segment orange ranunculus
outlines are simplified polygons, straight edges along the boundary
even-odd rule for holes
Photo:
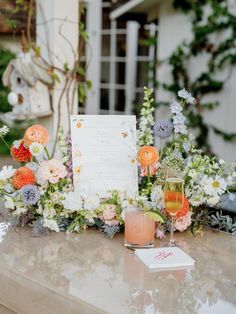
[[[156,148],[152,146],[144,146],[140,148],[138,152],[138,161],[141,166],[152,166],[156,164],[158,162],[159,158],[159,154]]]
[[[176,217],[177,219],[186,216],[189,211],[189,203],[187,197],[184,196],[184,201],[181,209],[178,213],[177,211]]]
[[[34,184],[36,180],[35,175],[33,171],[27,167],[20,167],[15,171],[13,176],[12,179],[12,185],[17,189],[21,189],[23,186],[31,184]]]
[[[28,128],[25,133],[23,140],[25,144],[29,146],[30,145],[34,142],[41,143],[39,144],[45,145],[48,143],[49,139],[49,135],[47,129],[40,125],[37,125],[37,124]]]

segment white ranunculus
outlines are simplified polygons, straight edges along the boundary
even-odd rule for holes
[[[0,172],[0,180],[5,181],[11,178],[13,175],[15,171],[16,170],[12,167],[14,166],[3,166],[1,171]]]
[[[58,225],[56,221],[52,219],[44,219],[43,226],[51,230],[56,232],[60,232]]]

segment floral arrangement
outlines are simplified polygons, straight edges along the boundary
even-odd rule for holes
[[[161,238],[169,228],[169,220],[164,208],[163,186],[167,176],[177,176],[181,173],[184,177],[185,189],[185,196],[182,209],[178,212],[175,227],[178,231],[185,231],[190,225],[201,228],[205,223],[222,226],[224,219],[218,215],[211,214],[211,210],[219,203],[221,196],[228,194],[230,200],[234,201],[235,194],[229,192],[233,189],[236,176],[235,163],[227,164],[222,160],[217,161],[215,157],[210,157],[194,147],[194,137],[188,130],[183,112],[185,106],[194,104],[194,98],[184,89],[178,92],[179,101],[175,101],[170,105],[171,120],[154,122],[154,101],[152,97],[152,90],[145,88],[144,102],[142,107],[138,133],[138,151],[137,158],[140,169],[139,193],[136,198],[131,198],[128,192],[110,191],[107,199],[101,199],[82,188],[74,191],[72,173],[71,142],[70,135],[66,138],[62,128],[59,129],[58,140],[60,158],[51,157],[46,147],[49,141],[49,135],[46,129],[40,125],[33,125],[27,129],[22,140],[15,141],[9,149],[13,159],[21,165],[17,170],[10,166],[4,166],[0,171],[0,194],[3,199],[5,206],[11,214],[14,225],[30,225],[35,236],[46,234],[51,230],[56,231],[79,232],[88,227],[95,226],[100,230],[112,237],[124,227],[125,210],[135,208],[144,211],[147,216],[157,221],[156,235]],[[0,129],[0,137],[4,142],[4,137],[10,130],[5,126]],[[227,231],[236,232],[236,223],[231,218],[231,226]],[[153,145],[157,138],[162,145],[158,149]]]

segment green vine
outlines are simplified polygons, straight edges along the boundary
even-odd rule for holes
[[[226,0],[173,0],[174,7],[181,10],[186,14],[190,15],[192,22],[193,39],[188,42],[185,41],[181,43],[167,60],[159,61],[157,65],[161,66],[163,62],[169,64],[171,69],[172,79],[171,84],[167,84],[158,80],[155,85],[175,94],[184,87],[191,92],[196,99],[196,105],[193,109],[190,105],[187,109],[188,123],[190,128],[197,128],[199,131],[196,139],[197,143],[206,151],[210,151],[210,146],[208,140],[208,136],[210,129],[227,141],[236,141],[236,133],[228,133],[213,126],[207,125],[203,118],[203,112],[207,110],[212,110],[220,104],[217,102],[204,103],[203,97],[210,93],[215,93],[222,91],[227,81],[230,77],[236,63],[236,18],[228,9]],[[191,81],[188,70],[188,63],[190,59],[203,53],[207,54],[209,59],[206,67],[202,73],[193,81]],[[226,79],[220,80],[215,77],[223,68],[228,70],[228,75]],[[221,41],[215,42],[212,38],[227,30],[227,36],[222,36]],[[208,8],[209,15],[206,17],[206,5]],[[157,105],[168,104],[160,101]]]

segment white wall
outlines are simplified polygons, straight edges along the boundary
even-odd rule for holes
[[[177,46],[184,40],[190,40],[192,36],[191,30],[192,26],[190,17],[179,12],[173,9],[170,0],[165,0],[160,3],[159,8],[159,26],[158,49],[158,59],[162,60],[171,55]],[[236,133],[236,125],[235,121],[236,115],[236,67],[235,67],[230,78],[226,83],[222,92],[209,95],[203,101],[218,101],[221,103],[220,107],[215,109],[212,111],[206,111],[204,114],[204,118],[206,122],[217,127],[218,128],[228,132]],[[220,157],[228,161],[236,160],[236,143],[227,143],[220,137],[211,132],[210,135],[210,141],[213,151]],[[189,64],[189,73],[191,73],[190,77],[193,78],[197,76],[201,71],[206,61],[206,56],[203,55],[191,60]],[[158,70],[158,76],[160,80],[168,83],[171,82],[171,75],[169,65],[162,65]],[[174,95],[162,90],[157,90],[157,98],[160,100],[171,100]],[[161,108],[157,114],[156,118],[158,118],[169,115],[169,110],[166,108]],[[219,79],[224,79],[228,75],[222,71],[219,75]]]

